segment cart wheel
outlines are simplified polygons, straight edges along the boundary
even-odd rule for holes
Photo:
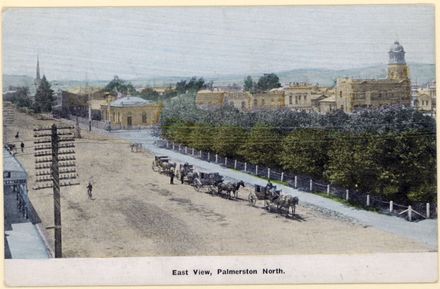
[[[202,187],[202,185],[199,179],[194,179],[193,184],[194,187],[196,191],[200,192]]]
[[[249,200],[250,205],[255,206],[257,199],[255,195],[256,194],[250,193],[248,197],[248,202]]]

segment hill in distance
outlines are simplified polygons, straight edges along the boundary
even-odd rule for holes
[[[322,86],[334,86],[336,78],[345,77],[349,77],[361,79],[382,79],[387,77],[387,64],[380,64],[366,67],[340,70],[322,69],[318,68],[314,69],[296,69],[287,71],[273,72],[279,76],[281,84],[287,84],[290,82],[307,82],[313,84],[318,83]],[[424,84],[435,79],[435,64],[409,63],[411,83]],[[126,79],[126,81],[130,82],[136,87],[143,87],[147,86],[154,87],[163,87],[172,85],[181,80],[187,80],[191,78],[190,76],[163,76],[165,77]],[[202,77],[207,81],[214,81],[214,85],[219,86],[227,85],[235,83],[241,85],[244,79],[248,74],[240,75],[236,74],[228,75],[213,75],[209,76],[197,75],[197,77]],[[9,86],[33,86],[33,78],[25,75],[11,75],[3,74],[3,91],[7,90]],[[85,87],[85,81],[77,80],[50,80],[53,88],[67,89],[77,87]],[[106,80],[89,80],[88,85],[94,87],[104,87],[111,79]],[[256,81],[262,74],[250,74],[252,78]]]

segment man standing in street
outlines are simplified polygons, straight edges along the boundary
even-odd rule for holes
[[[89,199],[92,199],[92,189],[93,187],[90,181],[89,182],[87,187],[87,191]]]
[[[173,169],[172,171],[171,169],[170,174],[170,184],[175,184],[173,182],[175,174]]]
[[[20,147],[21,145],[21,152],[24,152],[24,146],[25,146],[23,142],[22,141]]]

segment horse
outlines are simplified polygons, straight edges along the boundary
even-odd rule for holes
[[[170,172],[171,170],[175,170],[176,166],[176,163],[175,162],[171,162],[168,161],[164,162],[160,162],[159,164],[162,170],[162,172]]]
[[[236,199],[238,196],[238,191],[241,186],[245,187],[244,183],[241,179],[239,182],[229,182],[225,183],[221,182],[217,184],[218,192],[219,194],[223,191],[227,192],[228,198],[231,198],[232,195],[234,199]]]
[[[291,207],[292,209],[292,216],[295,215],[295,210],[296,206],[299,202],[299,201],[298,197],[289,195],[282,195],[273,202],[277,205],[277,210],[280,211],[284,210],[282,209],[287,209],[287,216],[289,213]]]

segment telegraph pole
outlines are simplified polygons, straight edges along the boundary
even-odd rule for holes
[[[62,242],[61,217],[60,186],[80,185],[78,181],[67,181],[77,179],[75,159],[73,126],[57,127],[55,123],[49,128],[40,128],[34,129],[35,145],[36,181],[38,185],[32,188],[36,190],[48,188],[53,188],[54,214],[54,226],[49,228],[54,228],[55,246],[55,258],[62,258]]]
[[[54,220],[55,242],[55,258],[62,258],[62,245],[61,222],[61,214],[60,191],[59,180],[58,147],[59,141],[57,133],[57,128],[54,123],[51,128],[52,159],[51,174],[53,181],[53,189],[54,211]]]

